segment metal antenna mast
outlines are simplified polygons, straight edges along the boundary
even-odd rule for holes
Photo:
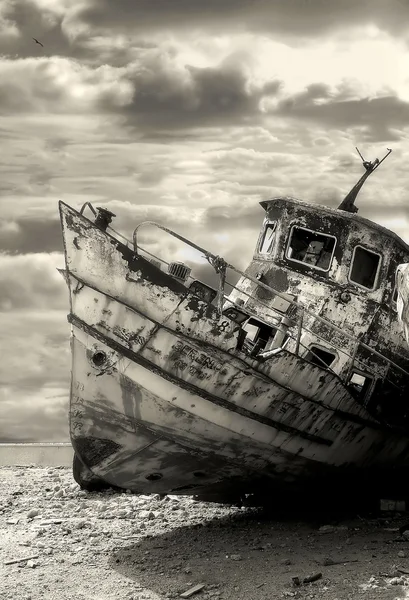
[[[354,204],[357,196],[359,192],[369,175],[375,171],[380,165],[389,155],[393,151],[387,147],[388,153],[380,160],[377,158],[372,162],[365,160],[362,155],[357,146],[356,149],[362,161],[363,165],[366,171],[350,191],[338,207],[339,210],[343,210],[349,212],[354,213],[358,212],[358,208]]]

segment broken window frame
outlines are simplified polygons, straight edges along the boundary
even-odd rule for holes
[[[314,343],[309,346],[304,358],[306,360],[312,364],[319,366],[323,368],[331,369],[335,362],[338,358],[338,354],[335,350],[331,348],[331,350],[319,344]],[[333,356],[333,360],[328,364],[319,355],[316,350],[325,352],[327,354]],[[312,357],[310,359],[309,356],[311,353]],[[315,359],[318,362],[314,362]],[[314,353],[316,356],[315,358]]]
[[[324,272],[329,272],[331,268],[337,243],[337,239],[336,236],[311,229],[301,226],[297,224],[292,225],[286,246],[285,257],[287,260],[301,264],[309,268]],[[327,269],[313,265],[304,261],[293,258],[289,256],[290,245],[295,229],[301,230],[320,236],[328,238],[332,238],[334,240],[334,244]]]
[[[258,254],[271,254],[272,252],[275,240],[275,234],[277,226],[277,221],[267,221],[264,226],[263,232],[258,246]],[[267,233],[272,230],[271,236],[267,250],[263,251],[263,247],[266,240]]]
[[[348,390],[350,385],[353,375],[358,375],[365,378],[367,380],[362,387],[362,390],[359,392],[353,389],[351,392],[356,398],[358,400],[365,404],[365,400],[370,397],[370,393],[374,384],[375,380],[373,375],[360,370],[355,368],[353,368],[350,372],[347,380],[345,384]]]
[[[379,253],[360,244],[354,246],[352,255],[351,262],[347,278],[350,283],[358,287],[367,291],[373,291],[378,288],[379,276],[380,271],[382,262],[382,254]],[[378,264],[374,279],[374,283],[372,288],[365,286],[351,279],[351,274],[353,267],[357,248],[364,250],[369,253],[378,256],[379,258]]]
[[[254,316],[250,316],[242,325],[242,330],[247,332],[245,337],[243,340],[243,347],[247,347],[247,352],[254,356],[257,352],[262,351],[273,338],[277,332],[277,328],[270,324],[266,323]],[[252,339],[248,338],[248,330],[245,330],[246,326],[253,326],[258,329]],[[264,337],[268,332],[269,334],[267,339]],[[263,343],[260,344],[261,339]]]

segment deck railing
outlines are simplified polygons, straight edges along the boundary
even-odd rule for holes
[[[295,340],[295,354],[299,355],[301,347],[305,348],[301,341],[302,331],[307,332],[347,356],[348,364],[344,379],[347,383],[355,366],[363,372],[377,376],[380,375],[356,357],[360,348],[385,362],[387,374],[392,367],[409,378],[409,372],[393,361],[363,342],[357,337],[342,329],[330,321],[318,315],[303,305],[298,301],[277,290],[256,278],[238,269],[221,258],[168,228],[153,221],[144,221],[137,226],[133,232],[132,241],[128,239],[109,225],[108,227],[114,234],[123,239],[126,243],[136,254],[140,251],[168,266],[168,262],[138,245],[138,233],[141,227],[148,226],[155,226],[203,254],[219,275],[219,289],[217,297],[217,307],[221,316],[223,303],[227,302],[239,310],[243,310],[242,306],[236,303],[225,294],[225,287],[228,286],[255,301],[266,309],[272,318],[273,314],[281,319],[283,317],[283,313],[259,299],[254,297],[249,293],[226,280],[226,273],[228,269],[257,285],[271,294],[284,300],[298,310],[295,333],[286,330],[287,334]],[[353,342],[354,348],[352,354],[334,344],[328,339],[316,332],[311,331],[306,325],[306,315],[323,324],[331,330]],[[283,331],[281,324],[265,321],[269,326],[276,330]],[[257,314],[246,308],[245,311],[249,316],[262,320]],[[88,201],[81,209],[81,215],[85,207],[89,206],[95,216],[96,211]],[[195,280],[190,274],[187,279]],[[323,362],[321,358],[315,354],[316,358]],[[308,348],[309,352],[314,353]]]
[[[361,341],[357,338],[323,317],[319,316],[296,300],[290,298],[285,294],[276,290],[271,286],[250,275],[245,273],[222,259],[166,227],[152,221],[145,221],[138,225],[134,230],[132,239],[134,252],[138,253],[137,235],[140,228],[147,225],[154,226],[162,230],[193,248],[204,254],[211,264],[223,265],[219,277],[222,281],[223,270],[229,269],[252,282],[263,289],[284,300],[298,309],[300,313],[298,320],[296,337],[298,350],[299,351],[301,334],[302,330],[306,331],[323,340],[327,343],[331,343],[326,338],[312,331],[305,326],[305,316],[306,314],[354,343],[354,351],[352,355],[338,347],[338,351],[344,352],[352,362],[348,369],[349,373],[352,370],[354,362],[361,362],[356,359],[357,351],[359,347],[363,348],[371,354],[385,361],[388,367],[392,366],[409,377],[409,372],[382,354]],[[257,299],[257,303],[265,306],[270,311],[276,312],[281,316],[280,311],[276,310]],[[232,288],[236,289],[250,297],[251,295],[233,285]],[[223,288],[223,298],[230,301],[224,294]],[[368,369],[367,364],[364,369]]]

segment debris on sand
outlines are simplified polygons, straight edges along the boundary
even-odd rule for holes
[[[198,584],[188,590],[180,595],[181,598],[189,598],[193,595],[201,591],[205,586],[205,584]]]
[[[409,566],[397,556],[402,547],[387,543],[390,535],[376,519],[360,521],[360,528],[350,516],[325,535],[319,533],[315,517],[298,521],[278,518],[253,509],[223,506],[170,495],[165,498],[125,493],[84,492],[72,481],[71,469],[0,468],[0,507],[0,538],[2,542],[2,579],[0,584],[2,600],[33,597],[34,585],[46,599],[70,600],[90,597],[94,589],[99,600],[115,599],[176,600],[186,594],[205,600],[261,600],[286,597],[307,597],[356,598],[364,591],[377,589],[377,600],[385,600],[401,586],[409,588]],[[408,515],[388,518],[388,525],[398,530],[408,519]],[[292,574],[299,574],[297,586],[291,580]],[[39,512],[27,519],[31,510]],[[13,494],[21,488],[22,494]]]

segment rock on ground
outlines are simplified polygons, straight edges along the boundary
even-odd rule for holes
[[[205,587],[191,598],[199,600],[266,600],[290,598],[333,600],[366,599],[393,600],[409,596],[409,539],[399,536],[397,528],[405,522],[405,516],[331,518],[327,516],[273,515],[257,509],[243,509],[196,502],[186,497],[139,496],[128,493],[89,493],[81,491],[66,468],[24,468],[0,468],[0,599],[5,600],[116,600],[155,600],[173,598],[201,583]],[[304,579],[320,573],[322,577],[310,583],[303,583]]]

